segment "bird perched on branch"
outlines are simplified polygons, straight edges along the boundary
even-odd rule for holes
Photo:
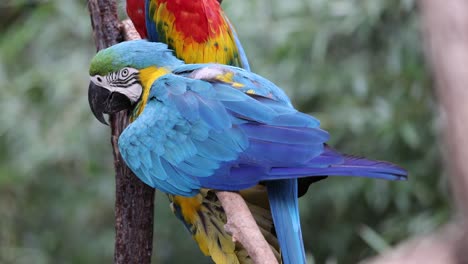
[[[174,51],[177,57],[187,62],[198,63],[222,63],[250,69],[245,53],[232,25],[228,20],[220,5],[221,1],[211,0],[178,0],[127,0],[127,12],[141,36],[155,42],[162,42],[168,44]],[[232,237],[223,228],[227,221],[224,211],[217,197],[212,190],[203,189],[193,199],[180,196],[168,195],[171,202],[171,208],[188,229],[204,254],[211,257],[217,263],[250,263],[250,257],[241,245],[232,241]],[[280,251],[270,210],[266,188],[262,184],[241,192],[263,234],[271,246],[276,256],[280,261]],[[207,227],[204,223],[210,223]]]
[[[289,99],[281,89],[263,77],[239,68],[217,64],[186,64],[175,57],[165,44],[148,42],[141,40],[121,43],[100,52],[93,58],[90,68],[89,100],[92,111],[99,121],[106,123],[103,114],[110,114],[123,110],[130,110],[132,121],[119,138],[119,149],[128,166],[145,183],[169,194],[185,197],[197,196],[202,188],[232,191],[242,190],[264,182],[274,195],[274,189],[289,189],[288,197],[278,197],[281,207],[277,207],[280,221],[275,221],[277,232],[294,232],[283,235],[279,234],[283,263],[305,263],[300,234],[300,224],[288,228],[281,220],[295,215],[294,208],[290,206],[291,197],[297,197],[297,182],[292,179],[325,175],[345,175],[396,180],[406,179],[406,171],[391,163],[369,160],[339,153],[325,144],[329,136],[327,132],[319,128],[319,120],[294,109]],[[284,185],[286,179],[291,184]]]

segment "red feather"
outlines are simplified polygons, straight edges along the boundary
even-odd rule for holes
[[[176,29],[186,36],[191,36],[197,43],[202,43],[208,40],[209,36],[217,35],[219,30],[219,25],[225,22],[218,11],[220,8],[220,1],[216,0],[200,0],[196,1],[192,0],[180,0],[176,1],[170,0],[155,0],[160,4],[165,3],[168,11],[174,14],[176,18],[174,25]],[[145,19],[145,0],[126,0],[126,8],[127,14],[132,21],[136,29],[142,38],[147,38]],[[209,27],[216,32],[209,32],[205,30]],[[210,20],[212,27],[208,26],[208,20]]]
[[[173,14],[175,18],[174,25],[177,31],[181,32],[183,35],[192,37],[195,42],[202,43],[206,42],[210,36],[217,36],[219,33],[220,25],[224,23],[224,20],[221,15],[219,2],[216,0],[180,0],[176,1],[170,0],[156,0],[160,4],[166,4],[167,10]],[[206,31],[209,27],[213,32]]]
[[[147,38],[145,19],[145,1],[143,0],[127,0],[126,3],[126,8],[127,14],[132,21],[136,29],[142,38]]]

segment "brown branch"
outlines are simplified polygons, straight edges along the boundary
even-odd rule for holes
[[[438,232],[403,243],[395,249],[369,262],[375,264],[398,263],[438,263],[442,264],[461,263],[467,263],[468,233],[468,206],[468,138],[468,35],[468,0],[458,0],[444,1],[438,0],[419,0],[423,21],[423,30],[426,47],[426,54],[431,63],[436,82],[436,89],[440,105],[442,126],[443,130],[445,162],[449,172],[451,187],[457,210],[457,214],[452,224],[449,224]]]
[[[117,10],[117,6],[115,0],[88,0],[88,7],[90,14],[91,20],[91,24],[93,31],[93,35],[95,43],[97,50],[103,49],[113,45],[121,41],[122,39],[120,29],[120,23],[118,19]]]
[[[468,201],[468,165],[467,161],[468,153],[468,65],[468,1],[462,0],[441,1],[437,0],[420,1],[423,18],[427,52],[432,63],[434,73],[437,86],[437,92],[441,107],[443,134],[446,146],[446,164],[451,174],[451,185],[458,211],[464,217],[468,216],[468,209],[466,205]]]
[[[420,2],[423,17],[427,56],[431,62],[436,82],[437,93],[440,104],[443,137],[446,148],[444,152],[446,168],[449,172],[452,193],[456,204],[457,214],[455,221],[460,222],[458,233],[461,237],[454,250],[458,263],[467,263],[466,250],[468,246],[468,194],[468,138],[468,69],[467,65],[468,59],[468,2],[464,0],[441,1],[437,0],[425,0]]]
[[[126,40],[134,40],[141,39],[141,38],[130,19],[125,19],[127,20],[122,21],[122,23],[124,38]]]
[[[222,205],[228,220],[224,228],[232,237],[233,241],[239,241],[247,251],[254,263],[259,264],[277,264],[278,262],[269,245],[262,234],[243,198],[241,197],[239,193],[233,192],[224,192],[220,191],[216,193]]]
[[[111,130],[111,142],[113,147],[114,161],[116,176],[115,228],[116,232],[116,236],[114,258],[114,263],[138,263],[147,264],[151,263],[153,230],[154,194],[154,189],[146,185],[142,182],[128,169],[119,152],[117,143],[120,135],[123,130],[128,124],[127,112],[121,112],[110,116]],[[118,19],[117,10],[117,6],[115,0],[89,0],[88,5],[91,17],[91,22],[96,46],[98,50],[114,45],[122,40],[121,24]],[[125,34],[125,37],[129,38],[133,35]],[[124,24],[124,29],[128,29],[128,25]]]
[[[429,235],[425,235],[410,239],[402,243],[393,249],[386,252],[379,256],[362,262],[362,264],[411,264],[420,263],[443,264],[456,264],[456,252],[457,245],[461,240],[463,235],[459,232],[460,228],[460,225],[454,224],[449,224],[440,230]]]

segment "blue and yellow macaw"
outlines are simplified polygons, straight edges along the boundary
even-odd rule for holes
[[[218,1],[214,0],[178,0],[127,0],[127,12],[141,36],[155,42],[167,43],[179,59],[192,63],[207,63],[212,62],[232,65],[242,67],[249,70],[249,65],[245,53],[234,29],[224,13]],[[191,198],[169,195],[172,209],[191,232],[195,240],[204,254],[212,257],[216,263],[250,263],[249,257],[242,246],[232,241],[232,237],[226,233],[223,227],[226,222],[226,217],[218,200],[211,190],[202,190],[199,194]],[[275,232],[265,185],[259,185],[241,192],[263,233],[279,259],[279,247]],[[203,227],[205,222],[213,223],[213,226]],[[217,242],[221,237],[223,242],[221,247]],[[214,210],[217,214],[211,214]]]
[[[314,177],[324,175],[346,175],[395,180],[406,179],[406,171],[391,163],[369,160],[342,154],[325,145],[329,137],[327,132],[319,128],[319,120],[295,110],[282,90],[261,76],[236,67],[217,64],[186,64],[175,57],[165,44],[148,42],[141,40],[121,43],[100,52],[93,58],[90,68],[89,100],[92,111],[99,121],[106,123],[103,114],[110,114],[126,109],[131,110],[132,122],[119,137],[119,149],[128,166],[145,183],[169,194],[184,197],[196,197],[204,189],[239,191],[264,183],[272,190],[276,187],[284,190],[284,180]],[[296,242],[300,233],[300,226],[287,227],[275,219],[276,231],[286,232],[286,240],[280,242],[284,263],[305,263]],[[289,205],[292,196],[297,198],[297,185],[290,184],[288,196],[278,198],[285,201],[276,213],[290,217],[295,215],[294,208]]]

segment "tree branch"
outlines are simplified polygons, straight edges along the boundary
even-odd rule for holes
[[[437,0],[425,0],[420,2],[423,16],[426,50],[431,63],[437,86],[437,93],[442,114],[441,118],[446,149],[446,166],[451,174],[451,185],[458,211],[463,217],[468,216],[468,209],[466,205],[468,201],[468,165],[467,161],[468,153],[468,142],[467,138],[468,130],[468,69],[467,65],[468,59],[468,2],[464,0],[441,1]]]
[[[114,263],[136,263],[147,264],[151,263],[153,231],[154,193],[154,189],[141,182],[128,168],[120,155],[117,142],[121,133],[128,124],[127,112],[121,112],[110,116],[111,130],[111,142],[113,147],[114,161],[116,176],[115,228],[116,232],[116,236],[114,258]],[[115,0],[89,0],[88,5],[91,17],[91,21],[95,43],[98,50],[106,48],[119,42],[123,39],[121,29],[122,27],[118,19],[117,10],[117,6]],[[135,37],[127,30],[125,35],[126,39]],[[124,24],[124,29],[128,29],[128,25]]]
[[[227,223],[224,228],[232,237],[233,241],[239,241],[247,251],[254,263],[259,264],[277,264],[278,262],[269,245],[262,234],[243,198],[241,197],[239,193],[218,191],[216,193],[218,198],[222,205],[227,217]]]
[[[440,105],[444,143],[445,164],[449,171],[452,192],[456,204],[457,214],[452,223],[447,225],[438,232],[403,243],[395,249],[367,263],[370,264],[405,263],[438,263],[442,264],[461,263],[466,263],[466,250],[468,246],[468,206],[468,164],[467,160],[468,154],[468,66],[468,0],[458,0],[444,1],[438,0],[419,0],[423,21],[423,31],[425,38],[426,54],[432,65],[432,69],[436,82],[436,89]]]
[[[134,40],[141,39],[141,38],[138,32],[130,19],[126,19],[122,21],[122,25],[124,38],[126,40]]]
[[[455,264],[461,262],[457,262],[456,253],[457,244],[461,241],[463,235],[460,231],[460,224],[449,224],[438,231],[428,235],[425,235],[410,239],[377,257],[372,258],[362,262],[362,264],[411,264],[420,263],[443,264]]]

